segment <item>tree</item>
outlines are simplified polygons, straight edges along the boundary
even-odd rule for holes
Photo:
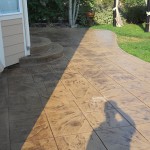
[[[117,27],[119,27],[123,26],[123,21],[122,23],[121,17],[119,11],[118,4],[119,6],[119,0],[114,0],[114,4],[113,13],[113,19],[114,17],[113,21],[113,25]]]
[[[76,21],[78,16],[80,3],[80,0],[69,0],[69,25],[72,27],[76,27]]]
[[[147,4],[147,0],[145,0],[146,5]]]
[[[150,32],[150,0],[147,0],[147,8],[146,15],[147,13],[146,22],[146,32]]]

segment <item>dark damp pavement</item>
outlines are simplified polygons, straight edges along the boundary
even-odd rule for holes
[[[117,45],[116,40],[116,36],[109,31],[84,29],[71,29],[67,28],[49,29],[45,28],[34,32],[35,35],[49,37],[53,42],[57,42],[64,46],[64,57],[52,62],[35,66],[29,66],[24,68],[17,65],[7,68],[0,76],[0,150],[59,150],[136,150],[150,150],[150,71],[150,64],[142,61],[122,51]]]

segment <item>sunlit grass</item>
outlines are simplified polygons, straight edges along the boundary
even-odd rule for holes
[[[127,24],[120,28],[114,27],[111,25],[98,25],[91,27],[94,29],[101,29],[110,30],[116,33],[117,34],[117,38],[119,46],[125,51],[128,52],[128,53],[140,58],[141,59],[145,61],[150,62],[150,33],[146,33],[144,30],[144,25],[142,24],[138,25],[132,24]]]

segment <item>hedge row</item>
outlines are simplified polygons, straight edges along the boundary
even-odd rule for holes
[[[35,0],[29,0],[28,3],[29,15],[29,19],[30,23],[45,22],[57,22],[60,20],[68,21],[68,0]],[[78,19],[78,23],[85,26],[89,25],[89,18],[86,17],[86,12],[89,11],[94,11],[95,13],[94,21],[98,24],[111,24],[113,19],[112,16],[113,0],[82,0],[81,2],[79,15]],[[142,23],[145,21],[146,15],[146,9],[145,0],[120,0],[120,5],[119,7],[121,15],[124,21],[124,22],[133,23]]]

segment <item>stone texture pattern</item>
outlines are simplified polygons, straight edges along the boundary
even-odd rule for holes
[[[6,68],[0,76],[0,150],[122,150],[150,150],[150,86],[150,64],[145,62],[122,51],[118,46],[116,42],[116,37],[113,33],[109,31],[85,29],[80,29],[60,28],[56,29],[48,28],[44,28],[32,31],[32,34],[37,36],[50,38],[52,42],[57,42],[64,46],[64,57],[48,63],[31,66],[19,66],[19,64]]]

